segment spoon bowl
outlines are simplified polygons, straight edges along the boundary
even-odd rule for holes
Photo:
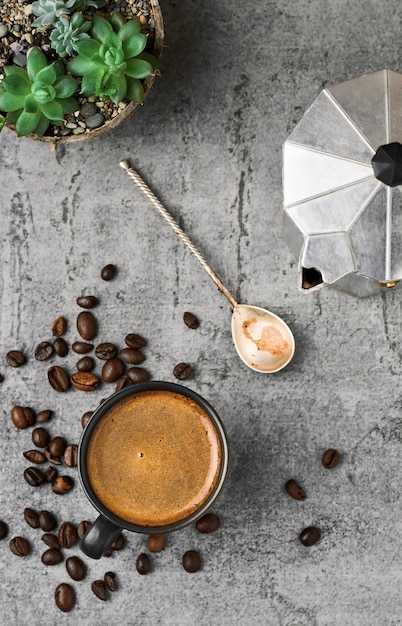
[[[121,160],[120,166],[148,199],[157,211],[171,227],[176,234],[189,249],[205,270],[221,292],[227,299],[233,308],[232,321],[232,337],[239,356],[246,365],[255,371],[262,373],[274,373],[282,369],[289,363],[293,356],[295,348],[294,337],[288,325],[278,316],[262,308],[250,305],[238,304],[234,298],[186,234],[136,171],[131,168],[127,160]]]
[[[231,323],[232,335],[235,347],[239,356],[246,365],[255,371],[262,373],[275,373],[286,367],[293,357],[295,349],[295,343],[293,335],[287,324],[277,315],[262,308],[250,305],[238,304],[234,307]]]

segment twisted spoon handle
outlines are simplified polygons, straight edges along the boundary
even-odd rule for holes
[[[151,190],[146,184],[141,177],[129,164],[127,160],[122,160],[119,164],[129,177],[145,195],[157,211],[168,223],[177,235],[190,250],[222,293],[234,308],[237,306],[237,302],[197,249],[189,238]]]

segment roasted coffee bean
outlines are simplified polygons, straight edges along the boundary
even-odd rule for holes
[[[31,463],[37,464],[41,464],[45,462],[46,458],[43,452],[36,450],[30,450],[23,452],[23,456]]]
[[[44,423],[48,421],[52,417],[53,413],[53,411],[49,410],[43,410],[39,412],[38,412],[36,416],[36,422],[39,423]]]
[[[122,534],[120,534],[114,541],[111,545],[110,548],[111,550],[116,551],[122,550],[124,547],[125,542],[124,535]]]
[[[51,453],[47,446],[44,450],[44,453],[46,458],[48,462],[54,465],[59,466],[63,463],[62,462],[59,456],[55,456],[51,454]]]
[[[66,548],[70,548],[76,543],[77,539],[77,530],[74,525],[70,522],[64,522],[60,527],[58,533],[58,538],[60,547]]]
[[[178,379],[180,380],[184,380],[190,377],[192,373],[192,369],[190,365],[186,363],[183,362],[176,365],[173,371],[174,376]]]
[[[79,539],[82,539],[86,532],[91,528],[92,524],[90,521],[84,520],[79,523],[79,524],[77,528],[77,532]]]
[[[61,337],[59,337],[55,339],[53,343],[54,349],[57,355],[61,357],[66,357],[68,353],[68,345],[66,341]]]
[[[101,273],[101,278],[106,281],[110,281],[111,280],[116,276],[117,272],[117,267],[112,264],[108,264],[102,268]]]
[[[162,551],[164,549],[166,541],[166,536],[163,534],[151,534],[153,535],[148,535],[147,540],[147,547],[150,551],[154,553]]]
[[[0,520],[0,540],[4,539],[7,536],[8,532],[8,526],[4,521]]]
[[[340,453],[335,449],[329,449],[324,452],[324,453],[322,457],[322,462],[323,466],[327,469],[332,469],[338,465],[340,458]]]
[[[150,560],[147,554],[146,553],[142,553],[137,557],[136,564],[136,568],[138,573],[142,575],[147,575],[150,571],[151,567]]]
[[[216,514],[212,513],[207,513],[200,518],[196,523],[196,528],[198,532],[205,534],[214,532],[218,530],[220,526],[220,518]]]
[[[26,359],[24,355],[21,351],[17,350],[10,350],[6,355],[6,360],[8,364],[12,367],[17,368],[25,364],[26,363]]]
[[[195,573],[200,569],[201,565],[201,560],[200,555],[197,551],[193,550],[188,550],[190,551],[185,552],[182,558],[182,564],[184,569],[189,573]]]
[[[73,479],[69,476],[58,476],[52,483],[52,491],[57,494],[62,495],[67,493],[73,488],[74,484]]]
[[[117,355],[117,350],[116,346],[112,343],[108,342],[104,342],[95,347],[95,351],[96,357],[102,360],[108,360],[113,358]]]
[[[89,341],[93,339],[97,333],[97,323],[96,319],[93,314],[89,311],[83,311],[78,314],[76,322],[77,330],[80,335],[84,340]]]
[[[60,563],[63,559],[63,556],[61,551],[57,548],[48,548],[42,555],[41,559],[42,563],[48,566],[56,565]]]
[[[107,589],[104,580],[96,580],[91,583],[91,588],[93,592],[97,598],[103,601],[106,601],[107,597]]]
[[[106,382],[114,382],[123,375],[125,370],[125,366],[123,362],[119,358],[115,357],[105,362],[102,369],[102,379]]]
[[[79,581],[84,579],[86,575],[86,566],[84,562],[80,558],[76,556],[68,557],[65,564],[67,572],[72,579],[76,581]]]
[[[57,606],[61,611],[66,612],[71,611],[74,606],[75,602],[75,593],[73,588],[70,584],[66,583],[61,583],[56,587],[55,594],[55,602]]]
[[[138,365],[142,363],[145,359],[145,357],[141,351],[136,349],[128,348],[124,348],[120,351],[120,355],[125,362],[129,364],[133,364]]]
[[[115,389],[116,392],[121,390],[122,389],[132,385],[133,384],[130,379],[129,379],[126,377],[122,377],[117,381]]]
[[[125,340],[126,345],[130,348],[134,349],[138,349],[146,345],[146,341],[141,335],[134,333],[129,333],[131,334],[126,335]]]
[[[149,380],[150,378],[150,374],[145,368],[139,367],[133,367],[126,370],[126,376],[133,384],[141,382],[145,382]]]
[[[53,467],[50,466],[46,469],[45,474],[45,478],[47,482],[51,482],[54,481],[57,476],[57,470]]]
[[[45,544],[51,548],[55,548],[59,549],[59,545],[58,538],[56,535],[50,533],[46,533],[42,535],[41,539]]]
[[[94,346],[93,344],[88,343],[80,341],[75,341],[72,345],[72,349],[75,353],[80,354],[86,354],[93,350]]]
[[[27,428],[35,423],[36,417],[34,411],[28,407],[23,407],[16,405],[11,409],[11,418],[13,423],[15,427],[19,429],[23,429]]]
[[[4,375],[0,374],[0,384],[4,382]]]
[[[81,307],[81,308],[90,309],[94,308],[98,304],[98,300],[96,296],[90,295],[86,296],[82,296],[77,298],[76,301],[77,305]]]
[[[93,413],[93,411],[87,411],[82,415],[81,422],[82,428],[86,428],[85,427],[91,417]]]
[[[66,319],[62,316],[58,316],[54,321],[52,327],[52,332],[53,336],[60,337],[65,334],[67,327],[67,323]]]
[[[75,444],[68,444],[64,452],[64,462],[67,467],[76,467],[77,465],[78,453],[78,446]]]
[[[105,573],[104,577],[104,581],[107,588],[112,592],[116,591],[117,586],[116,585],[116,580],[115,582],[116,574],[113,572],[109,571]]]
[[[320,530],[316,527],[307,527],[301,532],[299,536],[301,543],[305,546],[309,547],[317,543],[321,535]]]
[[[32,440],[35,446],[42,448],[46,447],[49,442],[50,438],[48,431],[45,428],[41,427],[36,427],[32,432]]]
[[[60,436],[55,436],[57,437],[52,438],[48,445],[48,449],[50,453],[53,457],[57,457],[61,456],[64,452],[66,448],[67,444],[67,442],[64,438]]]
[[[60,366],[51,366],[48,371],[48,379],[50,384],[55,391],[59,392],[63,392],[67,391],[70,385],[70,380],[68,375],[66,371]]]
[[[35,529],[40,527],[38,526],[40,526],[38,513],[32,509],[28,507],[26,507],[23,514],[24,518],[28,525]]]
[[[36,360],[41,361],[47,360],[49,358],[53,355],[54,351],[54,346],[50,343],[45,341],[40,343],[36,346],[34,355]]]
[[[56,520],[54,516],[51,512],[47,511],[42,511],[39,515],[39,523],[40,527],[43,531],[48,532],[52,531],[56,526],[57,524]]]
[[[93,373],[89,372],[78,371],[71,376],[71,382],[73,387],[81,391],[90,392],[95,390],[99,385],[100,381],[98,377]]]
[[[198,319],[193,313],[189,312],[185,312],[183,316],[184,323],[191,329],[197,329],[199,326],[199,321]]]
[[[95,363],[91,356],[84,356],[78,361],[76,365],[79,372],[90,372],[94,369],[95,365]]]
[[[27,483],[31,486],[36,487],[41,485],[46,481],[44,474],[38,468],[34,467],[29,467],[24,470],[23,475]]]
[[[102,556],[108,558],[112,556],[113,555],[113,551],[110,547],[108,550],[106,550]]]
[[[29,553],[30,549],[30,545],[28,541],[24,538],[19,536],[14,536],[10,541],[9,546],[12,553],[17,556],[21,557],[25,556]]]
[[[305,500],[307,496],[303,488],[299,486],[297,482],[293,479],[289,479],[285,485],[285,489],[289,496],[297,500]]]

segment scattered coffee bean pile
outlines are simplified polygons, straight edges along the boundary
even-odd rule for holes
[[[321,538],[321,530],[313,525],[302,530],[299,536],[300,541],[304,546],[309,547],[316,544]],[[289,479],[285,485],[285,490],[290,497],[296,500],[302,501],[306,499],[307,495],[304,489],[299,485],[295,479]],[[339,452],[334,449],[327,449],[322,456],[322,465],[327,469],[334,469],[338,464],[341,457]]]
[[[147,342],[142,336],[136,333],[128,333],[124,339],[125,347],[120,349],[112,342],[93,343],[98,333],[97,320],[92,311],[100,302],[94,294],[77,297],[76,303],[81,309],[76,318],[76,329],[80,338],[71,344],[71,351],[80,357],[76,363],[76,371],[70,374],[65,367],[59,364],[51,365],[47,371],[48,384],[58,393],[66,393],[72,387],[83,392],[92,392],[104,383],[108,384],[115,383],[116,391],[133,384],[150,380],[151,374],[141,365],[146,358],[143,350]],[[52,492],[58,495],[68,494],[74,488],[74,478],[69,475],[59,474],[64,466],[70,469],[77,466],[78,445],[67,441],[64,437],[50,432],[46,424],[54,419],[53,410],[45,409],[37,411],[30,407],[16,405],[11,408],[11,421],[18,430],[32,428],[31,437],[33,447],[24,451],[23,456],[30,464],[22,474],[27,484],[36,489],[50,484]],[[38,512],[27,506],[23,512],[25,522],[33,529],[40,529],[43,533],[40,538],[46,547],[41,556],[42,563],[49,568],[64,563],[66,572],[75,583],[84,580],[87,575],[87,565],[78,555],[67,556],[68,550],[74,547],[92,525],[87,519],[82,521],[76,526],[68,520],[59,524],[54,513],[46,510]],[[70,348],[64,337],[69,325],[65,316],[58,316],[53,322],[51,329],[53,341],[46,339],[39,342],[34,349],[34,360],[44,363],[54,356],[64,359],[69,353]],[[76,603],[76,593],[71,583],[59,583],[55,590],[55,604],[63,612],[70,612]],[[116,574],[108,570],[102,579],[94,580],[91,584],[92,591],[99,600],[106,601],[110,593],[117,589]],[[17,557],[26,557],[33,547],[27,538],[15,535],[9,542],[10,551]],[[220,527],[219,517],[212,512],[203,516],[196,524],[196,529],[201,533],[213,533]],[[189,574],[201,569],[201,556],[196,550],[189,550],[182,556],[182,566]],[[30,359],[21,350],[15,349],[6,353],[6,362],[12,369],[24,366]],[[147,548],[150,553],[158,553],[166,547],[166,535],[152,534],[147,537]],[[136,559],[136,570],[141,575],[148,575],[152,570],[152,563],[149,555],[143,551]],[[174,376],[182,381],[192,375],[193,369],[188,363],[178,363],[173,369]],[[124,534],[120,534],[103,556],[109,557],[125,547]],[[109,263],[101,271],[101,278],[105,281],[111,281],[117,274],[117,267]],[[199,321],[193,313],[185,312],[183,318],[185,325],[191,329],[199,328]],[[9,526],[0,519],[0,541],[9,535]],[[93,411],[86,411],[81,417],[81,426],[85,427]],[[100,374],[93,373],[100,361],[102,367]],[[4,381],[4,376],[0,373],[0,383]]]

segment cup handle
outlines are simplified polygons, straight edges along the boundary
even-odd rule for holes
[[[121,527],[110,521],[101,515],[98,516],[98,517],[81,540],[80,544],[80,548],[88,557],[95,559],[100,559],[105,552],[119,535],[122,529]]]

